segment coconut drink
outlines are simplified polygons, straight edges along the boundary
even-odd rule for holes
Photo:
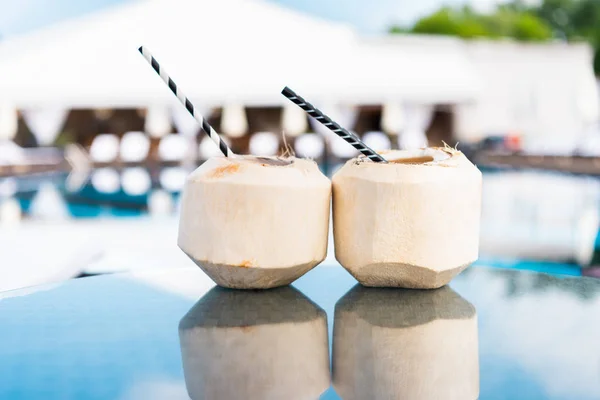
[[[455,276],[477,259],[481,202],[481,173],[461,152],[451,148],[429,148],[410,151],[394,151],[381,155],[368,146],[355,134],[342,127],[290,88],[284,87],[282,94],[361,153],[361,157],[349,161],[333,176],[333,222],[336,259],[361,283],[367,286],[418,288],[438,288],[446,284]]]
[[[326,256],[328,236],[331,189],[330,181],[320,171],[315,162],[294,157],[284,158],[244,156],[211,158],[188,176],[183,192],[180,218],[178,244],[183,251],[220,286],[239,289],[268,288],[289,284],[321,262]]]
[[[337,393],[345,400],[373,399],[421,399],[476,400],[479,394],[479,366],[477,317],[475,307],[447,286],[433,290],[370,288],[357,285],[338,301],[335,308],[333,339],[333,385]]]
[[[482,173],[458,150],[447,148],[428,148],[409,151],[405,150],[391,151],[385,154],[387,163],[370,161],[363,157],[350,160],[333,176],[333,222],[336,259],[364,286],[416,288],[438,288],[444,285],[478,258],[479,229],[481,202]]]
[[[326,313],[293,287],[278,288],[266,291],[248,291],[230,290],[216,287],[199,300],[179,323],[179,333],[184,374],[187,390],[191,399],[316,399],[330,386],[329,355]]]
[[[137,49],[149,64],[200,126],[202,132],[215,143],[224,157],[209,159],[187,178],[182,196],[178,240],[179,247],[220,286],[243,289],[270,288],[289,284],[322,261],[326,257],[331,191],[331,183],[319,170],[315,162],[291,157],[285,158],[242,156],[234,154],[225,141],[197,110],[164,68],[144,45]]]

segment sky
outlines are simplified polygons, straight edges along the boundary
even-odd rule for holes
[[[365,34],[383,32],[394,23],[409,25],[420,17],[431,12],[445,4],[452,5],[460,5],[466,2],[475,8],[483,11],[492,9],[495,4],[504,0],[265,0],[324,18],[336,21],[349,23],[361,32]],[[0,0],[0,37],[6,37],[23,33],[69,18],[78,16],[117,4],[136,0]]]
[[[65,19],[78,16],[101,9],[105,7],[125,2],[127,0],[0,0],[0,37],[6,37],[27,32]]]
[[[386,31],[392,24],[399,24],[405,26],[409,26],[419,18],[432,12],[444,5],[459,6],[467,3],[479,11],[491,11],[500,0],[270,0],[270,1],[332,20],[350,23],[363,33],[376,33]]]

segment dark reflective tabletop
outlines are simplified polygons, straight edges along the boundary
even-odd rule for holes
[[[472,267],[459,276],[447,287],[433,291],[419,291],[363,288],[339,266],[319,266],[288,287],[264,291],[235,291],[218,288],[197,268],[153,270],[140,273],[82,278],[57,285],[0,293],[0,399],[187,399],[189,392],[194,398],[219,399],[285,399],[338,398],[338,394],[347,399],[468,399],[477,397],[484,399],[600,399],[600,281],[590,278],[563,278],[530,272]]]

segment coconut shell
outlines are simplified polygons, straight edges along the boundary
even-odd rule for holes
[[[185,380],[188,393],[193,400],[200,399],[317,399],[329,386],[330,382],[327,322],[325,312],[293,287],[286,287],[263,291],[237,291],[216,287],[204,296],[182,319],[179,326],[179,332]]]
[[[361,158],[348,161],[333,177],[333,222],[336,259],[362,284],[368,286],[416,288],[437,288],[446,284],[455,276],[478,258],[482,174],[461,152],[447,148],[429,148],[416,151],[393,151],[385,154],[390,163],[375,163]]]
[[[472,305],[448,287],[434,290],[421,290],[378,288],[367,288],[357,285],[337,302],[335,310],[333,341],[333,384],[337,393],[345,400],[364,399],[424,399],[473,400],[478,398],[479,390],[478,334],[476,310]]]
[[[197,169],[188,177],[183,193],[180,220],[178,246],[220,286],[232,288],[269,288],[289,284],[321,262],[326,256],[328,234],[331,187],[330,181],[320,172],[316,163],[309,160],[294,158],[284,160],[271,158],[243,157],[232,159],[220,157],[210,159]]]

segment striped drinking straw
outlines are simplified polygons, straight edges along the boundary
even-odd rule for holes
[[[206,120],[199,113],[195,112],[195,108],[187,97],[183,93],[163,68],[152,55],[148,49],[141,45],[138,50],[167,85],[192,116],[197,120],[203,130],[218,146],[220,150],[226,157],[232,158],[237,157],[226,144],[212,126],[208,124]]]
[[[355,135],[343,128],[329,117],[286,86],[282,91],[282,94],[305,111],[314,118],[347,142],[371,160],[375,162],[380,162],[387,163],[387,160],[370,148]]]

